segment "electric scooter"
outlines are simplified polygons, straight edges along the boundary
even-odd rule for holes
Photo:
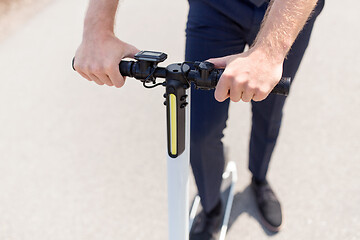
[[[167,58],[167,54],[161,52],[147,51],[141,51],[134,56],[136,61],[120,61],[119,68],[121,75],[131,77],[140,80],[145,88],[153,88],[159,86],[164,86],[166,90],[164,95],[166,108],[167,124],[167,170],[168,192],[168,234],[169,240],[188,240],[190,231],[200,204],[200,196],[195,197],[189,215],[189,175],[190,153],[190,87],[193,83],[197,89],[208,90],[215,88],[224,70],[215,68],[213,64],[209,62],[187,62],[170,64],[166,68],[156,66]],[[223,180],[227,180],[230,184],[225,191],[226,195],[224,199],[225,207],[222,224],[219,235],[219,240],[224,240],[226,235],[234,194],[234,186],[237,180],[237,172],[235,162],[229,162],[223,175]],[[282,78],[274,88],[271,93],[275,94],[288,95],[290,84],[290,78]],[[166,80],[156,84],[156,78],[163,78]]]

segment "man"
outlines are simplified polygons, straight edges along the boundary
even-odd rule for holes
[[[218,67],[226,68],[215,91],[204,91],[192,89],[191,128],[191,163],[204,210],[191,232],[190,239],[213,239],[219,227],[223,207],[220,198],[221,177],[224,167],[223,145],[221,141],[227,118],[229,102],[251,102],[253,114],[250,143],[249,168],[253,175],[251,185],[254,191],[263,224],[270,230],[275,232],[279,231],[282,221],[281,206],[266,179],[267,170],[280,128],[285,96],[268,95],[282,76],[294,78],[308,43],[314,22],[324,5],[324,0],[272,0],[269,4],[268,0],[189,0],[190,7],[186,32],[186,61],[210,60]],[[139,50],[135,47],[116,38],[113,29],[118,0],[91,0],[85,20],[83,40],[77,51],[74,64],[75,68],[83,77],[100,85],[122,87],[125,79],[119,74],[118,63],[125,57],[133,57]],[[246,45],[252,46],[247,52],[242,53]]]

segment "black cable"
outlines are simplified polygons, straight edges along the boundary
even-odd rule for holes
[[[148,88],[153,88],[161,85],[164,86],[166,86],[166,82],[164,81],[165,82],[155,84],[155,80],[154,79],[152,80],[154,84],[149,86],[150,85],[146,85],[146,81],[151,77],[153,77],[153,75],[156,69],[156,67],[154,67],[152,72],[143,80],[143,85],[144,87],[150,89]]]
[[[145,84],[145,80],[143,83],[143,86],[146,88],[152,88],[162,85],[162,86],[166,86],[166,82],[165,81],[161,83],[159,83],[152,85],[149,86]]]
[[[152,72],[143,80],[143,86],[146,88],[153,88],[162,85],[162,86],[166,86],[166,81],[163,81],[165,82],[155,84],[155,80],[153,80],[154,85],[146,85],[146,81],[151,77],[152,77],[156,69],[155,67]],[[188,64],[189,65],[194,64],[194,62],[186,61],[182,63],[180,69],[181,67],[181,72],[183,76],[183,77],[190,86],[190,82],[187,77],[185,73],[183,68],[184,64]],[[191,68],[190,65],[189,67]]]

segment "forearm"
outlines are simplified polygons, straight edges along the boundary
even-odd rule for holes
[[[119,0],[90,0],[84,23],[84,31],[83,33],[84,37],[100,37],[104,34],[113,33],[115,18],[116,13],[118,5]]]
[[[263,51],[268,58],[276,62],[283,61],[291,47],[297,36],[302,29],[317,3],[317,0],[272,0],[266,13],[260,30],[253,45],[253,48]]]
[[[135,47],[117,38],[114,33],[114,22],[119,0],[90,0],[84,23],[83,40],[76,52],[74,63],[74,69],[82,76],[88,80],[93,81],[100,85],[104,85],[105,84],[109,86],[122,87],[124,83],[124,79],[119,70],[119,64],[121,60],[126,57],[133,57],[139,50]]]

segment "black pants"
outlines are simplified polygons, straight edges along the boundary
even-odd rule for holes
[[[266,10],[267,3],[258,8],[246,0],[189,0],[190,7],[186,31],[186,61],[199,61],[243,52],[245,45],[251,45],[256,37]],[[202,204],[206,211],[210,211],[219,200],[222,173],[224,169],[224,158],[223,145],[221,140],[228,116],[229,99],[221,103],[214,100],[214,91],[196,90],[192,87],[191,110],[191,163]],[[252,102],[252,126],[250,142],[249,163],[249,168],[255,178],[259,180],[265,179],[270,160],[278,135],[282,118],[282,110],[287,97],[275,95],[271,95],[266,99],[260,102]],[[308,44],[314,22],[324,5],[324,0],[320,0],[312,16],[294,43],[284,63],[283,76],[294,78]]]

